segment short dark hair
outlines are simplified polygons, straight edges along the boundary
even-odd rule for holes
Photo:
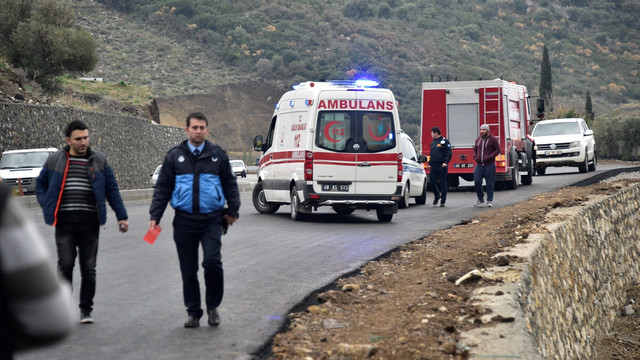
[[[75,121],[72,121],[66,126],[65,131],[65,135],[68,139],[69,138],[71,137],[71,133],[76,130],[88,130],[88,129],[87,125],[83,123],[84,122],[77,120],[73,120]]]
[[[205,121],[205,122],[208,128],[208,120],[206,116],[200,112],[193,112],[195,113],[190,113],[187,117],[186,121],[187,129],[190,125],[190,121],[191,119],[195,119],[203,121]]]
[[[431,130],[431,132],[437,133],[437,134],[441,135],[441,129],[440,131],[439,127],[435,126],[437,127],[433,127]]]

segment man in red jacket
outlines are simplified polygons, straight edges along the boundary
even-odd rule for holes
[[[484,124],[480,126],[480,135],[475,141],[473,157],[476,162],[476,166],[474,170],[474,183],[477,196],[477,201],[474,206],[481,206],[484,202],[484,192],[482,184],[484,178],[486,182],[487,201],[488,207],[492,207],[495,180],[496,174],[495,159],[500,153],[499,143],[496,137],[489,132],[490,129],[488,124]]]

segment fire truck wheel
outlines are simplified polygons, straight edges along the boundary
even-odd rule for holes
[[[267,202],[265,198],[263,186],[262,182],[258,182],[254,188],[252,194],[252,198],[254,206],[257,211],[262,214],[271,214],[276,213],[280,206],[276,204],[272,204]]]
[[[540,175],[545,175],[546,171],[546,168],[542,167],[539,167],[537,170],[537,174]]]
[[[398,204],[398,207],[403,209],[409,207],[410,198],[409,193],[410,195],[410,186],[408,181],[404,189],[403,195],[400,200]]]
[[[427,188],[426,179],[425,182],[423,185],[423,189],[421,195],[415,198],[415,201],[417,205],[423,205],[426,203],[427,195]]]
[[[519,167],[516,155],[511,154],[511,158],[512,170],[511,169],[512,180],[505,182],[505,187],[510,190],[515,190],[517,187],[520,179],[519,172]]]
[[[393,214],[385,214],[384,212],[384,208],[380,207],[376,209],[376,214],[379,221],[380,222],[389,222],[392,220]]]
[[[300,211],[300,203],[299,198],[297,192],[297,187],[294,185],[291,190],[291,200],[290,205],[291,219],[295,221],[303,221],[307,215],[301,212]]]
[[[522,175],[521,178],[521,183],[524,185],[530,185],[532,184],[534,171],[533,163],[532,159],[528,157],[527,160],[526,167],[527,171],[527,175]]]

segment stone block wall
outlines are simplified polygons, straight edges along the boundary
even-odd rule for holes
[[[550,232],[540,243],[539,247],[532,254],[529,265],[522,278],[524,290],[520,299],[525,317],[543,359],[596,359],[595,344],[598,335],[606,333],[611,327],[616,316],[624,306],[626,286],[637,282],[640,274],[640,185],[636,184],[606,198],[588,205],[565,221],[550,227]]]
[[[97,113],[64,107],[6,103],[0,103],[0,152],[7,150],[49,147],[61,148],[66,145],[63,132],[67,123],[73,120],[82,120],[90,129],[90,147],[105,153],[116,175],[121,189],[135,189],[148,188],[150,176],[157,165],[161,164],[167,151],[173,146],[186,139],[185,130],[179,128],[156,125],[145,119],[115,115]]]
[[[626,299],[626,287],[638,282],[640,272],[640,183],[635,183],[610,196],[600,195],[592,197],[582,206],[554,209],[548,216],[556,220],[544,226],[548,232],[529,235],[526,241],[496,256],[513,256],[524,260],[508,266],[485,269],[481,276],[498,282],[475,290],[470,302],[487,310],[480,320],[488,325],[462,333],[460,346],[469,349],[473,358],[508,358],[533,360],[544,359],[582,360],[596,358],[596,342],[599,336],[606,335],[611,328],[614,320],[624,307]]]

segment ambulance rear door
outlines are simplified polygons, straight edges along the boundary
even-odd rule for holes
[[[398,123],[395,99],[388,90],[371,89],[367,91],[357,92],[359,110],[357,114],[358,128],[358,135],[364,145],[357,153],[357,166],[356,170],[357,194],[393,194],[397,190],[398,170],[398,164],[402,161],[399,157],[399,145],[396,136],[396,124]]]
[[[395,137],[396,131],[394,111],[395,104],[389,92],[385,92],[354,90],[329,90],[321,92],[319,97],[314,147],[314,191],[321,193],[331,193],[362,195],[393,194],[397,187],[398,150]]]

